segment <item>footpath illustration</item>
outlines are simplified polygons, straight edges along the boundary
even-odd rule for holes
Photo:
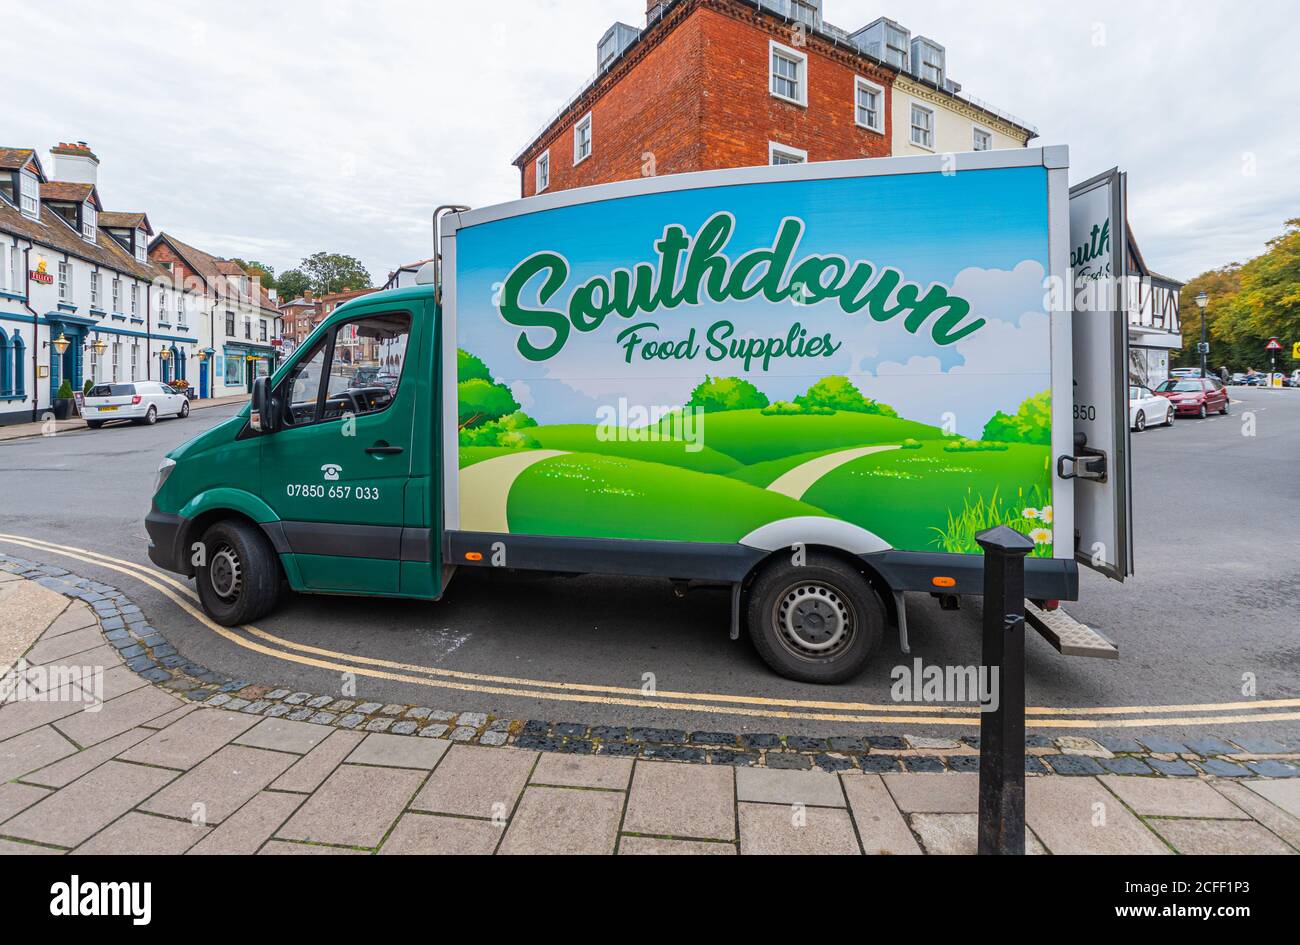
[[[845,376],[824,376],[791,402],[772,401],[750,381],[734,377],[705,377],[682,407],[643,425],[577,424],[538,425],[478,356],[458,351],[459,464],[462,530],[538,535],[734,543],[763,524],[794,516],[834,517],[867,529],[900,550],[980,553],[973,535],[1001,523],[1017,529],[1035,541],[1034,556],[1051,557],[1050,394],[1045,391],[988,420],[979,441],[945,433],[941,428],[903,418],[890,406],[867,397]],[[694,419],[702,436],[682,435]]]

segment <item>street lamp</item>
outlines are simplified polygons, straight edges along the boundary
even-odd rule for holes
[[[70,344],[69,340],[65,336],[62,332],[61,332],[58,338],[48,344],[52,345],[59,355],[63,355],[66,351]]]
[[[1205,291],[1201,291],[1194,299],[1200,311],[1201,319],[1201,339],[1199,347],[1200,352],[1201,374],[1203,378],[1207,376],[1207,364],[1208,348],[1206,318],[1205,312],[1209,297]]]
[[[102,339],[97,337],[91,346],[94,352],[98,356],[102,356],[107,347],[107,345]]]

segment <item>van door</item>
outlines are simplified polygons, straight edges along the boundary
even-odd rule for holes
[[[1058,473],[1075,478],[1075,560],[1121,582],[1132,572],[1131,475],[1128,387],[1128,337],[1125,298],[1127,266],[1127,234],[1125,200],[1125,175],[1114,169],[1070,189],[1070,238],[1073,281],[1074,455],[1058,459]]]
[[[410,469],[412,420],[418,385],[405,369],[408,351],[417,351],[419,323],[409,309],[386,309],[359,313],[334,325],[296,360],[274,389],[281,421],[278,431],[262,438],[261,494],[281,519],[281,550],[287,549],[304,587],[313,590],[386,594],[399,592],[404,499]]]

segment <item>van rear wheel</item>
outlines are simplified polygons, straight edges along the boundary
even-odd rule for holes
[[[204,548],[203,563],[196,568],[196,584],[205,612],[218,623],[228,626],[242,624],[259,618],[272,610],[279,599],[281,575],[279,563],[268,541],[255,526],[240,520],[222,520],[209,527],[202,538]]]
[[[777,674],[800,681],[827,684],[843,682],[858,674],[880,644],[886,620],[885,608],[872,587],[860,572],[832,556],[812,553],[803,565],[781,563],[770,567],[759,576],[750,589],[747,619],[749,636],[760,656]]]

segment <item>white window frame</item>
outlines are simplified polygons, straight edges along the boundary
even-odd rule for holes
[[[141,229],[137,228],[135,231],[135,256],[138,261],[147,262],[147,241],[145,232]]]
[[[96,242],[97,212],[93,206],[87,202],[82,205],[81,228],[81,235],[83,239],[92,244]]]
[[[100,303],[100,285],[99,272],[93,269],[90,274],[90,304],[92,309],[97,309]]]
[[[548,149],[538,156],[535,163],[535,192],[540,193],[548,189],[550,180],[550,155]]]
[[[57,265],[58,300],[62,302],[70,302],[72,295],[72,265],[70,260],[60,260]]]
[[[139,291],[139,287],[137,283],[133,282],[130,287],[130,314],[133,316],[138,316],[139,306],[138,307]]]
[[[40,181],[35,175],[23,169],[20,173],[20,207],[22,215],[34,220],[40,219]]]
[[[110,351],[111,355],[111,376],[109,380],[115,383],[120,380],[121,364],[121,343],[119,339],[112,342]]]
[[[592,113],[588,112],[585,116],[575,123],[573,131],[573,141],[574,167],[591,157],[594,151],[594,127],[592,119]],[[580,156],[580,132],[585,125],[587,132],[587,153]]]
[[[769,93],[772,97],[803,107],[807,107],[808,101],[809,77],[808,58],[807,54],[769,39],[769,81],[768,85]],[[776,90],[778,76],[775,69],[775,61],[778,56],[794,61],[798,68],[798,77],[795,81],[797,96],[792,97]],[[789,82],[789,77],[781,76],[782,81]]]
[[[186,322],[185,299],[184,292],[178,290],[176,294],[176,305],[177,327],[185,327]]]
[[[909,123],[910,127],[909,138],[911,144],[929,151],[935,151],[935,128],[936,114],[935,109],[912,100],[909,111]],[[919,127],[916,123],[916,113],[917,109],[929,115],[928,129],[930,140],[928,144],[917,140],[917,131]]]
[[[130,376],[129,380],[133,382],[137,379],[139,346],[138,342],[130,344]]]
[[[973,125],[972,130],[972,150],[993,150],[993,133],[990,129],[977,125]],[[987,138],[987,147],[983,148],[979,147],[979,136],[984,134]]]
[[[114,277],[112,281],[112,313],[122,314],[120,305],[121,301],[121,286],[119,278]]]
[[[855,77],[853,104],[853,113],[855,125],[877,133],[884,134],[885,91],[884,87],[860,76]],[[864,87],[878,95],[875,125],[864,123],[859,119],[859,93]]]
[[[768,142],[768,162],[769,166],[776,164],[774,157],[779,153],[784,156],[793,159],[783,163],[807,163],[808,158],[807,151],[773,141]]]

